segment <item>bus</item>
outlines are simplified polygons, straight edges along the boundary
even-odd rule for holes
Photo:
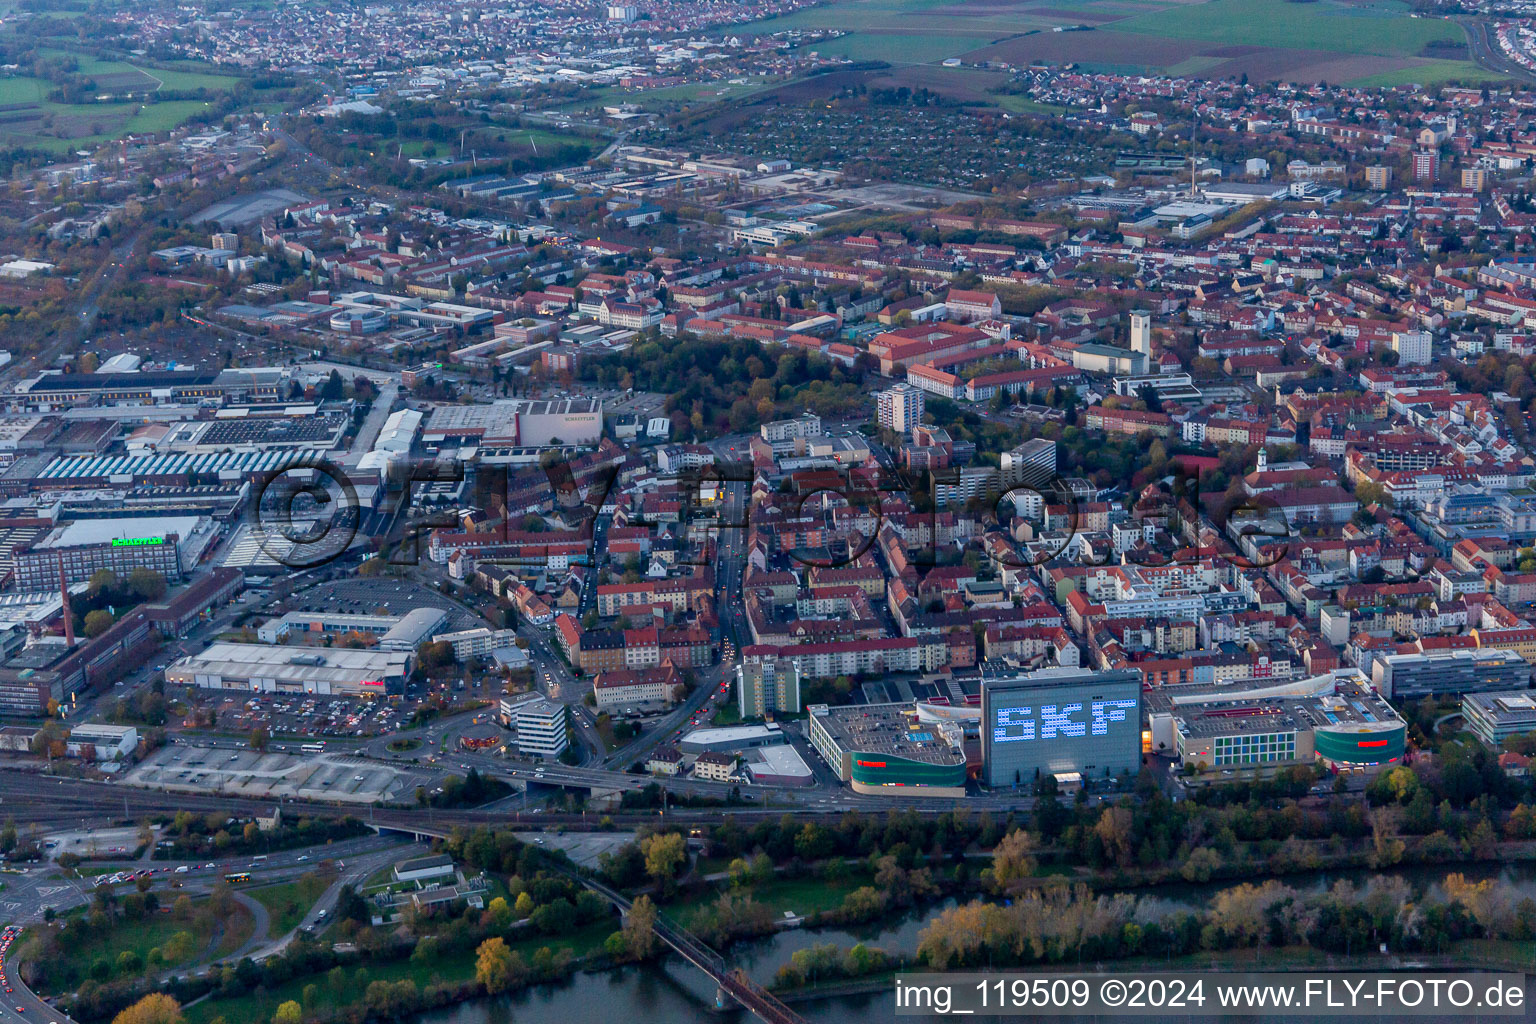
[[[249,872],[238,872],[225,875],[225,881],[232,884],[248,882],[253,878]]]
[[[322,753],[325,749],[325,742],[303,743],[300,748],[302,752],[309,753]]]

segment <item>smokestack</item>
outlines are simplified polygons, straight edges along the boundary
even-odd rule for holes
[[[75,647],[76,641],[72,620],[72,612],[65,573],[62,558],[62,552],[57,553],[60,589],[63,612],[63,620],[67,645],[71,648]]]

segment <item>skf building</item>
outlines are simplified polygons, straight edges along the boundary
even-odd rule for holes
[[[1100,672],[1070,668],[1053,668],[1024,673],[984,665],[981,684],[981,736],[984,779],[993,789],[1033,784],[1041,775],[1105,777],[1139,770],[1141,752],[1141,675],[1133,670]]]
[[[1406,723],[1357,669],[1342,669],[1315,677],[1267,687],[1166,687],[1147,693],[1151,751],[1174,756],[1187,768],[1216,770],[1224,774],[1271,775],[1283,768],[1320,760],[1336,770],[1372,770],[1401,761],[1405,749]]]

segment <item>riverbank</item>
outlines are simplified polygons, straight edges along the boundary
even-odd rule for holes
[[[1374,955],[1352,957],[1327,955],[1305,947],[1266,948],[1243,956],[1213,956],[1204,954],[1170,958],[1131,958],[1123,960],[1029,966],[1028,974],[1126,973],[1147,974],[1189,972],[1259,972],[1276,973],[1444,971],[1473,971],[1531,973],[1536,970],[1536,942],[1525,943],[1491,940],[1466,940],[1453,953],[1408,956]],[[775,996],[785,1003],[802,1003],[890,992],[897,977],[915,970],[929,970],[919,963],[905,965],[861,978],[795,988],[771,988]]]

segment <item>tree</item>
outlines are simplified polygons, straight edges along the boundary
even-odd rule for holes
[[[118,1013],[113,1020],[113,1024],[182,1024],[183,1018],[180,1005],[174,998],[163,993],[151,993]]]
[[[333,369],[322,388],[320,396],[323,401],[338,401],[345,397],[345,385],[338,371]]]
[[[1036,860],[1033,854],[1035,845],[1033,834],[1018,828],[1009,833],[998,843],[993,853],[992,882],[998,893],[1012,892],[1026,879],[1032,876],[1036,868]]]
[[[292,1000],[288,1000],[279,1005],[272,1019],[272,1024],[301,1024],[303,1016],[303,1009],[299,1002]]]
[[[670,881],[686,859],[685,842],[684,837],[679,833],[660,833],[649,837],[642,844],[642,849],[645,859],[647,873],[660,882]]]
[[[417,652],[419,666],[428,674],[450,668],[455,664],[454,647],[450,643],[428,641],[419,645]]]
[[[494,995],[504,992],[511,986],[513,975],[513,963],[512,954],[501,937],[492,937],[482,942],[477,950],[476,979],[484,988],[487,994]]]
[[[253,750],[260,751],[264,751],[267,747],[269,739],[269,734],[266,728],[262,726],[256,726],[250,733],[248,739],[248,746]]]
[[[497,931],[505,931],[510,925],[512,921],[512,911],[505,898],[497,896],[487,905],[485,916],[488,926]]]
[[[1220,869],[1222,861],[1219,852],[1209,847],[1200,847],[1191,851],[1181,868],[1181,875],[1187,882],[1207,882],[1214,872]]]
[[[656,938],[654,930],[657,917],[657,909],[648,895],[641,895],[633,902],[623,924],[623,933],[628,951],[637,960],[648,960],[656,951]]]
[[[93,573],[89,579],[88,590],[91,595],[95,596],[103,592],[115,589],[118,585],[119,579],[116,573],[109,569],[100,569]]]
[[[97,609],[88,613],[84,619],[84,631],[87,637],[92,638],[98,637],[105,633],[115,622],[113,614],[105,609]]]
[[[161,573],[146,567],[137,567],[130,572],[127,582],[130,591],[142,601],[150,602],[157,601],[164,597],[167,591],[167,581]]]
[[[1133,815],[1129,807],[1115,806],[1104,809],[1094,827],[1094,832],[1102,842],[1105,852],[1121,867],[1128,867],[1133,860],[1134,850],[1132,842]]]

